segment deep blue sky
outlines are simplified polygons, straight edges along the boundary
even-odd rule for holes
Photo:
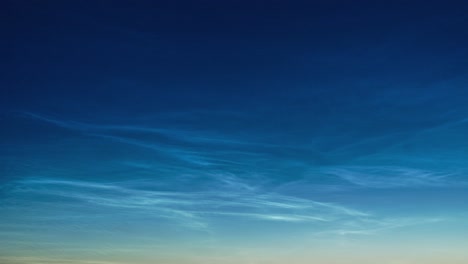
[[[1,2],[0,141],[0,260],[9,264],[46,263],[96,264],[191,263],[332,263],[337,264],[466,263],[466,208],[468,179],[468,4],[464,1],[41,1],[10,0]]]
[[[307,99],[322,94],[327,98],[344,97],[349,101],[374,96],[377,91],[410,88],[416,93],[433,89],[433,84],[460,78],[466,71],[466,3],[430,1],[322,1],[180,1],[94,1],[4,1],[2,10],[3,30],[2,52],[7,53],[8,63],[4,72],[8,96],[2,96],[2,105],[6,99],[10,108],[37,107],[50,111],[82,112],[82,108],[100,111],[130,113],[162,110],[229,109],[242,107],[255,108],[271,108],[275,105],[313,105]]]

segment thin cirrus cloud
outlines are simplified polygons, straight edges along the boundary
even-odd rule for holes
[[[255,142],[251,140],[236,138],[231,135],[221,135],[211,132],[174,129],[158,128],[139,125],[100,125],[76,121],[55,119],[39,114],[24,111],[23,115],[28,118],[51,124],[57,127],[63,128],[82,133],[83,135],[100,139],[105,139],[113,143],[117,143],[152,151],[167,158],[176,160],[197,166],[207,166],[221,164],[228,164],[237,165],[242,164],[243,160],[238,160],[226,158],[222,158],[223,154],[239,154],[250,158],[254,155],[258,156],[259,154],[248,150],[254,146],[258,149],[277,147],[270,144]],[[217,155],[213,155],[213,151],[216,151]]]
[[[135,189],[108,183],[97,183],[71,180],[39,179],[27,179],[16,182],[10,189],[11,194],[41,197],[47,195],[68,198],[90,205],[125,210],[133,210],[137,213],[151,214],[156,217],[169,218],[192,227],[200,227],[205,226],[205,219],[217,216],[225,216],[245,218],[256,220],[265,220],[291,222],[311,222],[320,221],[331,222],[347,217],[365,217],[369,214],[338,205],[272,193],[262,193],[251,188],[230,188],[217,191],[205,192],[166,192]],[[231,176],[229,185],[233,187]],[[236,185],[242,186],[246,184],[240,183]],[[34,202],[28,206],[35,206]]]
[[[142,157],[151,157],[154,153],[159,157],[180,162],[155,162],[148,159],[116,156],[111,159],[111,165],[98,163],[87,169],[87,177],[75,178],[76,171],[68,167],[49,177],[47,168],[28,174],[7,184],[2,190],[9,198],[4,205],[13,204],[27,212],[50,210],[50,219],[60,215],[60,204],[106,212],[116,212],[124,215],[141,216],[167,222],[171,225],[211,233],[213,223],[240,220],[258,223],[264,223],[321,226],[319,233],[344,236],[351,235],[370,235],[390,229],[435,222],[436,217],[420,218],[398,218],[376,215],[372,211],[357,209],[343,201],[329,202],[328,196],[319,196],[327,190],[331,193],[338,193],[358,187],[374,188],[441,187],[453,185],[452,178],[458,176],[450,173],[414,167],[379,165],[342,165],[337,162],[328,165],[314,164],[308,152],[283,151],[279,153],[270,146],[239,139],[231,140],[229,136],[214,137],[211,142],[211,133],[156,128],[130,125],[97,125],[54,119],[28,112],[28,117],[60,127],[80,132],[84,136],[91,138],[90,147],[99,139],[107,140],[112,149],[119,149],[130,145],[129,154],[150,151]],[[103,173],[113,173],[124,168],[128,170],[122,178],[101,177]],[[175,139],[169,143],[159,137],[145,137],[140,134],[161,135]],[[309,194],[296,193],[301,185],[308,185]],[[92,218],[92,213],[84,211],[81,216]],[[294,192],[283,193],[289,185]],[[84,157],[82,163],[91,161]],[[31,215],[31,220],[38,216]]]
[[[397,166],[337,166],[329,168],[325,168],[321,171],[326,174],[335,176],[355,185],[363,187],[374,188],[393,188],[416,187],[439,187],[455,185],[459,185],[462,183],[451,180],[451,178],[457,175],[457,173],[451,172],[441,172],[412,168]]]
[[[155,134],[183,141],[207,144],[211,143],[216,144],[227,144],[229,145],[236,144],[242,145],[247,144],[256,144],[252,142],[247,142],[244,140],[237,140],[232,138],[228,138],[218,135],[212,133],[192,131],[173,129],[158,128],[138,125],[102,125],[65,120],[56,119],[39,114],[30,112],[23,112],[23,116],[55,125],[67,129],[81,131],[80,132],[101,135],[97,132],[133,132],[140,133]]]
[[[390,229],[439,222],[445,220],[440,218],[386,218],[338,204],[266,192],[253,188],[232,188],[234,179],[231,175],[229,179],[231,187],[208,192],[170,192],[146,190],[128,186],[128,182],[124,184],[118,183],[105,183],[89,182],[66,179],[50,179],[44,178],[24,179],[10,185],[7,192],[11,203],[25,211],[32,210],[41,210],[47,208],[50,204],[42,200],[47,197],[66,198],[66,204],[83,206],[105,211],[109,210],[135,216],[139,215],[156,219],[165,219],[170,221],[172,225],[176,225],[198,231],[211,232],[211,223],[218,221],[241,219],[252,221],[263,221],[277,223],[320,225],[322,230],[316,233],[317,237],[324,234],[341,236],[356,235],[372,235]],[[54,213],[47,219],[54,220]],[[86,217],[86,213],[82,213],[81,217]],[[239,187],[246,184],[239,182]]]
[[[447,186],[453,184],[461,184],[453,179],[460,178],[459,173],[449,169],[433,169],[428,162],[411,165],[395,165],[379,164],[379,159],[383,160],[399,154],[399,150],[389,150],[387,139],[392,138],[391,147],[395,148],[395,141],[399,138],[406,141],[415,139],[401,138],[403,134],[397,134],[397,139],[390,135],[384,135],[380,137],[370,139],[366,144],[374,145],[371,155],[363,155],[358,150],[356,154],[360,161],[371,160],[370,165],[342,165],[332,161],[336,152],[342,152],[343,148],[347,149],[348,155],[354,154],[353,149],[363,144],[338,146],[334,151],[322,153],[316,158],[311,158],[311,153],[307,152],[297,155],[277,155],[274,147],[270,145],[232,137],[227,135],[222,136],[200,131],[190,131],[133,125],[98,125],[72,121],[55,119],[38,114],[27,112],[25,116],[60,127],[81,132],[85,135],[107,140],[111,143],[124,144],[138,149],[152,151],[160,157],[181,163],[180,172],[192,167],[210,168],[222,166],[224,175],[228,175],[230,171],[245,171],[249,174],[253,170],[269,171],[278,174],[286,173],[291,166],[302,167],[301,171],[311,171],[343,180],[341,183],[335,182],[335,187],[329,189],[341,189],[346,187],[346,183],[356,186],[372,188],[390,188],[428,186]],[[427,134],[460,124],[466,123],[462,120],[448,124],[439,125],[436,129],[423,129],[421,133]],[[160,138],[147,138],[131,132],[145,133],[160,135],[173,140],[169,142]],[[333,164],[323,166],[310,163],[321,159],[328,160]],[[436,158],[429,155],[418,155],[419,160],[425,158],[429,160]],[[151,169],[152,165],[145,164],[141,169]],[[126,165],[145,163],[128,161]],[[159,164],[159,169],[169,166],[165,164]],[[438,163],[447,162],[439,159]],[[306,182],[308,177],[302,176]],[[296,177],[292,181],[299,181]],[[345,161],[354,161],[352,158]],[[376,162],[372,161],[377,158]]]

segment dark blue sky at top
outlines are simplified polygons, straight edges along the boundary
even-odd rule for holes
[[[466,79],[467,3],[452,1],[442,4],[436,1],[331,1],[96,1],[92,3],[77,1],[4,1],[2,11],[2,51],[4,59],[2,74],[1,104],[4,112],[29,111],[57,117],[100,122],[113,117],[135,120],[162,113],[193,113],[183,121],[174,121],[177,127],[187,123],[201,128],[215,126],[219,131],[228,130],[238,133],[252,129],[262,133],[281,130],[289,138],[301,143],[308,139],[312,131],[323,135],[336,132],[339,123],[353,138],[355,130],[368,134],[431,126],[437,123],[463,118],[467,90],[464,86]],[[226,118],[220,113],[242,114],[248,118]],[[207,120],[199,112],[212,114]]]
[[[466,111],[467,34],[466,4],[461,1],[449,1],[443,4],[438,1],[295,1],[97,1],[91,3],[80,1],[3,1],[2,6],[2,48],[3,58],[1,107],[4,113],[29,112],[79,121],[110,122],[119,119],[138,123],[142,119],[163,114],[185,116],[172,122],[170,116],[164,120],[173,126],[204,128],[248,134],[252,131],[264,137],[269,133],[277,133],[299,144],[308,143],[313,132],[321,136],[344,131],[351,137],[374,136],[394,131],[429,128],[437,124],[462,119]]]
[[[465,118],[466,108],[467,34],[466,3],[451,1],[443,4],[437,1],[281,1],[94,1],[3,1],[2,6],[2,48],[3,58],[1,107],[7,123],[17,112],[31,112],[55,118],[96,123],[105,122],[121,122],[140,123],[155,116],[159,125],[245,135],[255,135],[263,141],[284,142],[298,145],[313,143],[315,136],[341,138],[324,148],[332,148],[345,142],[402,131],[417,131]],[[9,136],[29,130],[20,126],[10,126]]]
[[[2,50],[5,54],[3,75],[2,104],[6,109],[38,108],[52,112],[105,112],[129,115],[151,111],[230,110],[238,108],[253,109],[280,109],[284,105],[296,107],[298,112],[310,110],[325,115],[334,108],[381,96],[388,96],[389,100],[409,100],[443,92],[432,84],[460,78],[466,71],[466,2],[450,2],[442,4],[438,1],[364,1],[360,4],[349,1],[95,1],[4,1],[2,5]],[[454,91],[453,96],[464,96],[462,91]]]

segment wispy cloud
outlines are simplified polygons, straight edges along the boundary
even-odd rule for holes
[[[433,186],[446,186],[454,183],[449,179],[457,174],[453,172],[442,172],[397,166],[336,166],[334,167],[325,168],[321,171],[326,174],[335,176],[358,186],[373,188],[393,188],[410,187]]]
[[[219,182],[229,182],[216,190],[200,192],[195,190],[180,192],[159,191],[130,187],[128,183],[110,182],[103,183],[65,179],[32,178],[18,181],[10,186],[8,194],[15,202],[15,207],[27,206],[22,210],[47,208],[48,204],[41,201],[46,197],[59,197],[69,199],[86,207],[95,208],[99,210],[111,210],[122,214],[147,216],[156,219],[164,219],[171,220],[172,224],[195,230],[211,232],[210,222],[219,221],[241,219],[245,220],[297,224],[320,225],[320,230],[315,235],[369,235],[376,234],[385,230],[445,221],[441,218],[383,218],[373,214],[338,204],[325,202],[273,193],[263,191],[261,188],[254,188],[231,174],[230,176]],[[27,199],[28,203],[22,203],[20,199]],[[41,218],[41,223],[48,220]],[[49,220],[54,220],[53,214]]]
[[[400,218],[372,219],[373,218],[361,219],[361,223],[351,222],[347,223],[337,229],[332,230],[328,230],[318,233],[317,235],[329,234],[333,234],[342,236],[353,235],[375,235],[384,231],[401,228],[405,228],[414,226],[418,226],[437,223],[445,222],[449,219],[438,217],[407,217],[405,218]]]
[[[162,157],[175,160],[196,166],[237,165],[241,165],[243,161],[234,159],[227,157],[233,155],[250,157],[260,155],[260,153],[251,152],[251,148],[255,147],[257,150],[274,147],[279,147],[245,138],[236,137],[228,133],[221,134],[207,130],[203,131],[186,129],[162,128],[142,125],[114,124],[98,124],[58,119],[30,112],[24,112],[23,115],[28,118],[51,124],[58,127],[67,129],[78,132],[86,136],[107,140],[112,143],[117,143],[130,146],[144,150],[148,150],[153,151]]]
[[[130,149],[130,155],[112,157],[110,163],[89,168],[85,177],[79,177],[76,169],[65,168],[57,173],[52,174],[46,169],[23,174],[0,188],[9,201],[1,207],[11,206],[22,211],[17,217],[27,212],[51,211],[50,218],[41,218],[42,223],[67,216],[58,212],[59,205],[92,209],[93,213],[83,210],[82,217],[91,219],[96,211],[155,220],[155,224],[163,222],[172,227],[182,227],[197,231],[210,232],[215,223],[236,222],[236,220],[304,225],[318,225],[322,231],[343,235],[372,234],[388,229],[421,223],[425,221],[394,220],[385,218],[347,204],[345,200],[330,198],[325,192],[334,193],[365,188],[396,188],[449,186],[456,174],[447,171],[399,165],[355,165],[352,161],[342,165],[342,160],[327,160],[327,155],[350,153],[365,145],[392,145],[395,137],[401,137],[399,133],[364,140],[353,145],[342,145],[327,153],[306,149],[275,146],[203,131],[171,129],[139,125],[101,125],[56,119],[28,112],[27,117],[75,131],[91,137],[90,148],[94,150],[94,143],[106,141],[106,153],[111,153],[115,150]],[[307,194],[299,192],[301,186],[307,186]],[[31,219],[39,219],[39,215],[30,212]],[[80,164],[90,161],[87,157],[81,157]],[[122,177],[113,177],[114,173],[122,173]],[[59,162],[55,161],[51,167],[56,167]]]
[[[264,192],[241,181],[231,175],[221,178],[218,174],[218,179],[223,185],[222,189],[202,192],[193,191],[177,192],[157,191],[131,188],[122,186],[117,183],[101,183],[72,180],[39,178],[19,180],[10,188],[10,195],[26,195],[38,197],[45,196],[55,196],[73,199],[86,204],[122,210],[134,210],[138,213],[147,213],[156,217],[169,218],[195,228],[204,227],[206,218],[222,215],[226,216],[275,221],[296,222],[333,221],[343,217],[362,217],[368,214],[339,205],[277,194]],[[34,206],[33,202],[30,206]]]
[[[56,126],[68,129],[89,133],[103,134],[107,132],[113,133],[123,132],[127,132],[129,133],[134,132],[146,134],[154,134],[183,141],[196,143],[209,144],[234,145],[248,145],[255,144],[257,143],[236,139],[231,136],[221,135],[212,132],[206,131],[183,130],[177,129],[162,128],[140,125],[116,124],[118,125],[110,124],[97,124],[58,119],[31,112],[23,112],[24,116],[37,120],[55,125]]]

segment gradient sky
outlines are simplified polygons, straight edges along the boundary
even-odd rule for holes
[[[337,264],[464,264],[468,262],[468,3],[464,1],[220,1],[103,1],[3,0],[0,5],[1,34],[0,113],[0,263],[5,264]]]

